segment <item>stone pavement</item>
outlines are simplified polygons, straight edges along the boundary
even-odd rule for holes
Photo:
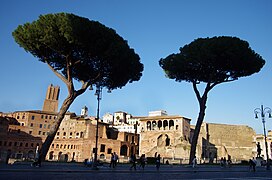
[[[102,165],[104,166],[99,166],[99,170],[94,170],[90,167],[87,167],[82,164],[76,163],[52,163],[46,162],[42,164],[42,167],[32,167],[30,163],[17,163],[12,165],[0,164],[0,172],[6,172],[10,171],[19,172],[21,171],[26,172],[33,172],[31,171],[38,172],[91,172],[89,171],[97,172],[110,173],[119,172],[117,173],[124,172],[128,172],[135,171],[129,169],[131,165],[129,164],[118,164],[116,168],[110,168],[108,164]],[[161,165],[159,171],[162,172],[249,172],[249,166],[241,165],[234,165],[231,167],[227,167],[223,168],[218,165],[198,165],[195,169],[188,165]],[[143,171],[137,164],[137,170],[134,172],[156,172],[157,170],[155,166],[156,165],[148,164]],[[266,167],[256,167],[256,172],[267,172]],[[268,171],[272,172],[271,170]]]
[[[267,171],[265,167],[258,167],[256,172],[250,172],[248,166],[233,166],[230,168],[222,168],[218,165],[200,165],[194,169],[190,166],[186,165],[177,165],[173,166],[169,165],[162,165],[159,171],[156,170],[155,165],[148,164],[144,171],[137,166],[137,171],[130,170],[130,164],[118,164],[114,170],[107,165],[99,167],[99,170],[94,170],[90,167],[86,167],[82,164],[70,163],[44,163],[42,167],[31,167],[30,163],[19,163],[21,164],[8,165],[0,164],[0,180],[71,180],[91,180],[89,179],[98,180],[137,180],[141,179],[146,180],[177,180],[181,179],[214,180],[272,180],[272,171]]]

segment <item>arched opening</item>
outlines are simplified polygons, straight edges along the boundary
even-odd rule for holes
[[[62,153],[63,152],[59,152],[58,155],[58,160],[60,161]]]
[[[165,146],[170,146],[170,139],[167,134],[166,136],[165,134],[166,139],[165,140]]]
[[[127,152],[128,148],[126,145],[122,145],[120,149],[120,155],[122,155],[127,156]]]
[[[158,147],[163,146],[163,135],[160,135],[157,139],[157,145]]]
[[[160,119],[158,122],[158,129],[161,130],[162,126],[162,121]]]
[[[105,154],[100,154],[99,159],[105,159]]]
[[[152,130],[155,130],[157,126],[157,122],[156,121],[152,121]]]
[[[72,159],[73,162],[75,157],[75,152],[73,152]]]
[[[157,138],[157,146],[160,147],[166,146],[170,146],[170,139],[168,135],[162,134]]]
[[[54,154],[54,152],[52,150],[49,154],[49,160],[53,160]]]
[[[168,130],[168,122],[169,121],[165,120],[163,122],[163,128],[164,130]]]
[[[147,121],[147,130],[149,130],[150,132],[151,128],[151,122],[149,121]]]
[[[33,159],[35,158],[35,154],[33,150],[29,150],[31,151],[28,151],[28,158]]]
[[[175,121],[171,120],[169,122],[169,128],[170,130],[174,130],[174,122]]]

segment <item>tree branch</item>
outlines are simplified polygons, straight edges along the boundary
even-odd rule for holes
[[[69,84],[68,80],[61,74],[52,67],[48,62],[49,61],[45,61],[46,63],[49,67],[54,73],[57,77],[59,77],[67,86]]]
[[[197,88],[197,83],[195,80],[193,83],[193,89],[197,97],[198,101],[202,100],[201,99],[201,96]]]

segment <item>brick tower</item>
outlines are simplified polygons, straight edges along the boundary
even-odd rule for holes
[[[50,84],[47,90],[46,97],[44,101],[43,110],[43,111],[52,112],[58,112],[58,102],[60,87],[58,86],[54,86],[51,84]]]

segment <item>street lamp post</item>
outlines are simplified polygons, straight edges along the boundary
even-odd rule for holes
[[[97,158],[98,142],[98,131],[99,125],[98,127],[99,117],[100,105],[100,101],[102,97],[102,86],[98,86],[97,85],[95,94],[97,97],[97,108],[96,123],[96,129],[95,144],[95,153],[93,165],[93,169],[97,170],[98,169],[97,164]]]
[[[263,125],[264,133],[265,142],[266,156],[266,166],[267,170],[270,170],[270,163],[268,153],[267,137],[266,135],[265,120],[265,114],[268,114],[270,119],[271,117],[271,109],[269,107],[263,108],[263,105],[261,105],[261,108],[257,108],[254,110],[255,116],[255,118],[259,118],[258,117],[259,112],[261,115]]]

